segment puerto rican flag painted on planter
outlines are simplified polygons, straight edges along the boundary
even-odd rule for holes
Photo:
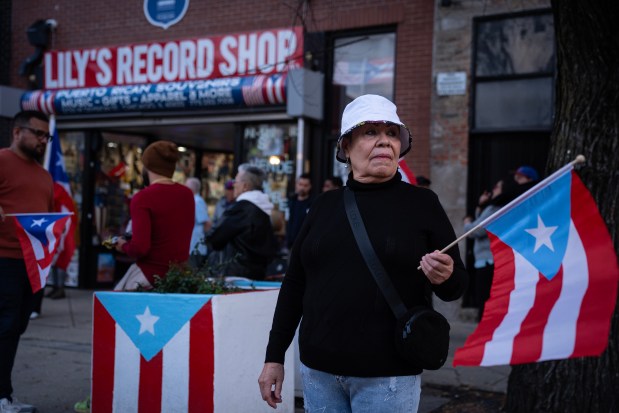
[[[155,412],[178,411],[180,406],[186,406],[179,411],[213,411],[213,376],[214,372],[212,310],[212,295],[182,295],[179,302],[177,294],[164,294],[134,293],[128,301],[126,293],[96,293],[94,300],[94,317],[98,320],[93,335],[93,370],[99,373],[93,375],[92,412]],[[170,311],[170,303],[174,311]]]
[[[279,290],[270,290],[220,295],[168,294],[113,292],[98,292],[94,294],[93,310],[92,395],[91,409],[92,413],[171,412],[194,412],[198,413],[239,411],[266,412],[269,407],[261,400],[256,381],[264,360],[264,353],[273,312]],[[290,399],[288,404],[294,409],[293,391],[289,387]]]

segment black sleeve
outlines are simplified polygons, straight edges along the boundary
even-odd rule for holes
[[[286,351],[292,341],[303,312],[303,298],[305,290],[305,279],[306,275],[301,262],[301,246],[315,220],[319,208],[312,206],[294,243],[291,253],[290,262],[280,290],[273,320],[272,328],[269,335],[269,340],[266,351],[265,362],[284,363]]]
[[[462,296],[468,284],[468,274],[460,256],[458,245],[456,244],[445,252],[451,256],[454,262],[454,267],[453,272],[449,279],[439,285],[432,284],[432,290],[438,297],[444,301],[452,301],[457,299]],[[455,233],[451,224],[435,193],[433,196],[433,206],[431,210],[434,211],[433,224],[433,230],[430,236],[430,244],[432,251],[436,250],[440,251],[456,239]]]
[[[226,210],[218,224],[209,231],[205,236],[206,244],[216,250],[221,250],[232,240],[245,229],[247,225],[246,215],[243,210],[243,205],[239,203]]]

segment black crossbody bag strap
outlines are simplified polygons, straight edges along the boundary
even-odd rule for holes
[[[364,224],[357,205],[354,193],[346,186],[344,190],[344,200],[346,213],[352,230],[361,253],[369,269],[386,300],[397,319],[403,317],[408,311],[393,284],[389,278],[382,264],[378,258],[371,244]]]

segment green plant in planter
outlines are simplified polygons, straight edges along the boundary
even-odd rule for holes
[[[222,278],[210,278],[211,271],[206,266],[196,269],[186,264],[178,264],[172,263],[165,277],[155,276],[154,288],[149,290],[142,289],[138,290],[143,292],[166,293],[197,294],[223,294],[233,292],[242,291],[237,287],[225,283]]]

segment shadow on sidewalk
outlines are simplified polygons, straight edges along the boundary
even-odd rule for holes
[[[427,412],[430,413],[496,413],[501,412],[506,397],[505,393],[493,392],[474,389],[467,386],[456,387],[435,385],[428,385],[423,387],[422,396],[442,399],[448,401],[438,407]]]

